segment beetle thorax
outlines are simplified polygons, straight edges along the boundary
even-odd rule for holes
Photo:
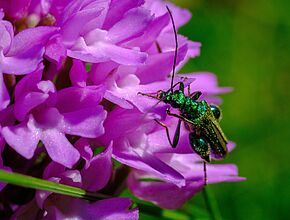
[[[180,110],[182,115],[193,122],[200,123],[200,122],[206,114],[208,105],[205,100],[199,101],[195,101],[190,98],[191,97],[186,97],[186,100],[184,104],[181,108]]]
[[[174,108],[179,109],[181,113],[181,115],[193,121],[193,122],[202,120],[203,117],[206,113],[208,105],[204,100],[200,101],[196,101],[190,97],[186,96],[185,95],[181,90],[177,90],[173,92],[173,93],[169,91],[167,92],[161,92],[159,96],[159,98],[163,100],[165,104],[166,103],[169,104]]]

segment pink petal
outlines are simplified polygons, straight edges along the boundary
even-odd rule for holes
[[[42,56],[44,52],[44,50],[43,46],[37,46],[33,48],[32,48],[25,54],[21,54],[21,56],[2,57],[2,59],[0,56],[0,65],[2,65],[3,71],[5,73],[17,75],[21,75],[29,73],[35,70],[42,60]]]
[[[80,157],[79,153],[67,139],[64,134],[55,129],[47,129],[42,132],[41,136],[41,140],[43,143],[49,155],[52,159],[52,160],[61,164],[69,168],[73,168],[71,167],[78,161]]]
[[[106,185],[109,181],[112,174],[112,163],[111,159],[112,153],[112,145],[109,145],[105,151],[99,154],[92,158],[86,166],[81,172],[81,174],[83,178],[83,186],[86,190],[91,191],[97,191],[101,189],[106,186]]]
[[[4,151],[5,142],[4,138],[0,135],[0,156],[1,154],[2,156],[3,149]],[[0,168],[1,170],[5,170],[9,172],[11,172],[11,168],[4,166],[3,165],[3,161],[1,156],[0,157]],[[1,191],[6,185],[6,183],[2,182],[0,184],[0,193]]]
[[[185,24],[191,18],[191,14],[188,10],[181,8],[180,8],[169,2],[159,1],[151,0],[147,0],[145,4],[146,8],[149,8],[155,15],[156,16],[160,16],[164,14],[164,13],[168,13],[166,9],[166,6],[167,4],[171,11],[177,28]],[[172,27],[170,26],[167,27],[170,28],[170,31]]]
[[[90,71],[89,75],[89,79],[96,85],[98,85],[106,82],[106,79],[111,75],[109,74],[113,73],[119,66],[120,65],[112,61],[109,61],[109,62],[93,64]]]
[[[59,31],[59,28],[55,27],[51,27],[47,26],[48,27],[38,27],[26,29],[17,34],[14,38],[13,43],[11,49],[7,55],[7,56],[11,57],[12,56],[19,56],[23,57],[24,54],[29,54],[33,55],[32,51],[33,52],[35,52],[37,47],[39,49],[43,48],[46,43],[51,36]]]
[[[147,58],[147,54],[145,53],[134,50],[127,49],[123,48],[113,45],[104,44],[103,46],[102,44],[102,50],[106,56],[108,56],[111,60],[124,65],[136,65],[144,63]]]
[[[136,47],[140,47],[140,50],[143,51],[147,51],[156,41],[157,38],[165,27],[167,26],[170,21],[169,15],[167,13],[162,16],[155,18],[140,37],[135,38],[123,44],[131,48]],[[152,46],[156,47],[156,45],[154,45]]]
[[[1,68],[0,70],[0,110],[5,109],[8,105],[10,102],[10,97],[7,90],[6,86],[4,82],[3,75],[1,72]]]
[[[104,132],[103,122],[105,119],[107,115],[102,106],[97,106],[94,108],[85,108],[78,111],[63,113],[64,119],[64,126],[61,130],[67,134],[76,135],[89,138],[95,138],[103,134]]]
[[[16,126],[4,127],[1,132],[6,142],[16,151],[24,157],[28,159],[31,159],[33,155],[39,141],[39,134],[37,130],[31,130],[31,128],[27,127],[26,123],[25,122]]]
[[[123,1],[116,0],[112,0],[110,6],[103,28],[107,30],[111,28],[115,23],[122,19],[124,13],[133,8],[135,8],[143,4],[144,4],[144,0],[133,0],[135,1],[129,0],[121,0]]]
[[[139,67],[136,74],[139,78],[141,80],[141,84],[147,84],[149,83],[163,80],[167,78],[170,72],[172,72],[174,56],[174,51],[171,51],[167,52],[157,54],[151,55],[150,55],[146,61],[146,65],[142,66]],[[184,46],[179,47],[178,51],[177,60],[177,65],[183,60],[186,54],[187,50],[187,45],[182,45]],[[162,65],[159,64],[162,63]]]
[[[69,73],[70,75],[70,79],[71,81],[73,86],[78,86],[82,87],[86,86],[87,74],[84,64],[79,60],[74,59],[73,61],[73,65]]]
[[[106,43],[102,42],[99,42],[91,46],[87,46],[84,42],[80,42],[79,48],[77,50],[73,48],[71,48],[68,52],[68,56],[87,62],[97,63],[100,62],[111,61],[109,60],[125,65],[134,65],[143,64],[147,58],[147,54],[133,49],[128,49],[111,44]]]
[[[215,95],[221,93],[226,93],[232,91],[232,88],[226,87],[219,87],[218,85],[217,78],[214,74],[205,72],[203,72],[199,73],[186,74],[182,75],[186,77],[188,76],[196,79],[191,85],[191,91],[199,91],[203,92],[204,95]]]
[[[236,182],[245,180],[245,178],[243,177],[239,177],[238,174],[238,170],[236,165],[232,164],[209,164],[208,166],[207,164],[208,182],[210,183],[229,182]]]
[[[9,51],[5,56],[0,58],[0,62],[3,69],[2,71],[6,73],[13,74],[26,74],[31,72],[35,70],[40,62],[42,61],[42,56],[44,52],[44,48],[46,43],[50,37],[58,32],[58,28],[52,27],[38,27],[26,29],[18,34],[14,37],[12,45]],[[30,40],[33,39],[33,41]]]
[[[129,103],[123,98],[121,98],[117,96],[112,92],[107,90],[105,94],[104,98],[117,105],[123,108],[127,109],[131,109],[134,107]]]
[[[137,152],[132,149],[131,150],[128,146],[128,150],[126,152],[124,151],[114,150],[113,154],[113,158],[121,162],[122,163],[139,170],[145,171],[151,173],[156,176],[168,182],[170,182],[180,187],[185,185],[185,180],[183,176],[178,172],[168,165],[151,154],[144,151],[142,154]]]
[[[1,111],[0,112],[0,123],[2,127],[14,125],[15,119],[16,121],[14,114],[14,107],[15,106],[11,105],[10,106],[6,108]]]
[[[86,23],[93,19],[94,18],[100,15],[102,10],[101,8],[90,8],[92,9],[88,9],[82,10],[76,13],[71,15],[71,16],[65,23],[62,27],[61,31],[62,38],[66,45],[70,45],[71,46],[76,41],[79,36],[83,35],[82,31]]]
[[[30,92],[32,93],[28,93],[27,95],[20,98],[15,102],[14,109],[15,117],[20,121],[24,120],[24,119],[29,112],[31,110],[42,103],[48,98],[48,94],[45,94],[37,92]]]
[[[107,15],[109,8],[109,6],[111,2],[106,0],[107,1],[91,1],[91,3],[86,5],[85,9],[90,8],[97,8],[102,9],[102,10],[99,16],[97,16],[89,21],[84,27],[82,33],[86,33],[92,30],[97,28],[101,28],[103,25],[104,21],[108,15]],[[102,29],[104,29],[103,27]]]
[[[126,13],[124,17],[111,28],[110,29],[108,33],[108,36],[111,42],[115,43],[119,43],[123,41],[130,40],[130,39],[142,34],[145,29],[150,23],[152,19],[152,17],[149,10],[142,8],[136,8],[138,9],[133,9]]]
[[[66,168],[63,166],[57,163],[53,162],[51,162],[45,169],[44,173],[43,174],[43,179],[49,179],[53,177],[58,177],[63,173],[65,172]]]
[[[45,209],[47,211],[47,215],[42,219],[47,220],[64,219],[68,218],[79,219],[103,219],[110,220],[123,219],[138,220],[138,209],[130,209],[131,203],[130,199],[124,198],[116,198],[100,200],[93,203],[85,200],[65,197],[63,196],[54,195],[50,197]]]
[[[86,87],[71,87],[58,91],[56,95],[56,103],[55,105],[59,112],[63,113],[67,113],[81,110],[84,108],[95,108],[99,103],[102,99],[104,94],[104,87],[102,86],[88,86]]]
[[[66,57],[66,49],[62,42],[61,41],[60,37],[56,37],[52,39],[48,42],[48,43],[46,47],[45,53],[45,57],[50,61],[56,63],[54,64],[58,65],[58,68],[60,68],[63,61]]]
[[[10,22],[1,20],[0,23],[0,48],[4,49],[3,50],[4,55],[5,54],[9,51],[13,38],[14,35],[13,28],[12,24]]]
[[[171,183],[161,182],[148,182],[136,179],[139,177],[131,173],[128,179],[128,186],[131,192],[140,199],[150,201],[162,208],[169,209],[175,209],[179,208],[188,200],[195,194],[202,190],[204,186],[202,182],[200,181],[191,182],[187,181],[185,187],[179,187]],[[139,178],[143,178],[140,175]]]
[[[34,91],[38,91],[37,88],[37,83],[40,82],[42,76],[42,72],[44,67],[43,65],[39,65],[39,67],[33,72],[23,77],[17,84],[15,88],[15,98],[16,100],[21,97],[26,95],[28,93]]]

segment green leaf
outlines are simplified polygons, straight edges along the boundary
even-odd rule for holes
[[[161,179],[147,178],[140,178],[137,180],[144,182],[164,182],[160,180]]]
[[[13,173],[2,170],[0,170],[0,182],[4,182],[6,183],[24,187],[29,188],[48,191],[64,195],[91,200],[97,200],[101,199],[108,198],[107,196],[101,194],[89,192],[84,190],[80,188],[70,186],[53,182],[33,177],[21,174]]]
[[[174,219],[185,220],[190,220],[190,216],[189,216],[185,213],[181,212],[178,210],[163,210],[163,216],[167,218],[167,219],[176,220]]]
[[[205,187],[204,187],[203,191],[203,195],[207,209],[210,215],[212,220],[220,220],[222,219],[217,202],[215,199],[215,198],[209,187],[209,186]]]
[[[89,72],[91,70],[92,64],[90,63],[86,63],[85,66],[87,72]]]

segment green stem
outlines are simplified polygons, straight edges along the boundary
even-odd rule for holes
[[[13,173],[2,170],[0,170],[0,182],[4,182],[6,183],[33,189],[42,190],[48,191],[64,195],[95,201],[96,200],[108,198],[108,197],[102,194],[94,193],[92,192],[88,192],[80,188],[70,186],[53,182],[33,177],[21,174]]]
[[[211,191],[208,187],[204,187],[203,191],[203,195],[207,209],[212,220],[222,220],[222,219],[218,206],[217,202],[214,197],[213,193]]]

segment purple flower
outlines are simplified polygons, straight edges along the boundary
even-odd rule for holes
[[[79,153],[66,138],[64,134],[76,135],[84,137],[93,138],[97,137],[104,132],[102,123],[106,116],[106,113],[101,106],[97,106],[102,98],[102,88],[90,87],[81,88],[79,87],[72,87],[56,92],[52,81],[40,81],[41,73],[41,69],[23,78],[17,86],[15,93],[14,113],[16,118],[20,123],[14,126],[2,127],[2,134],[8,144],[24,157],[30,159],[33,155],[40,139],[43,143],[50,157],[55,161],[68,167],[72,167],[79,159]]]
[[[67,56],[87,62],[96,63],[109,61],[111,60],[117,63],[127,65],[136,65],[144,63],[147,57],[147,54],[139,51],[138,47],[127,47],[125,43],[135,37],[143,33],[144,29],[150,24],[152,17],[149,11],[142,8],[134,8],[134,3],[126,6],[122,11],[122,16],[117,19],[112,16],[112,12],[119,3],[106,1],[96,1],[92,0],[84,2],[82,1],[76,0],[69,3],[64,9],[62,14],[56,18],[56,25],[61,28],[60,39],[62,40],[54,43],[48,49],[54,51],[49,53],[50,59],[54,60],[58,60],[60,56],[65,56],[64,52],[59,55],[59,50],[55,49],[62,46],[58,44],[63,44],[66,49]]]
[[[3,161],[1,156],[4,148],[5,142],[2,136],[0,134],[0,169],[2,170],[11,171],[11,169],[10,168],[3,165]],[[0,186],[0,192],[6,185],[6,183],[2,183],[1,181]]]
[[[19,33],[14,37],[13,28],[12,24],[8,21],[2,20],[4,15],[4,14],[0,12],[0,54],[0,111],[4,108],[9,104],[10,100],[6,87],[4,83],[2,73],[10,74],[19,75],[27,74],[35,70],[43,58],[42,57],[44,53],[44,48],[47,41],[52,35],[58,32],[58,28],[52,27],[38,27],[24,30]],[[32,37],[35,40],[31,41]]]
[[[194,152],[189,141],[189,132],[182,122],[178,144],[175,149],[170,146],[164,128],[156,123],[153,119],[159,119],[167,125],[172,138],[179,120],[165,112],[170,107],[173,113],[180,114],[179,110],[159,100],[141,95],[140,93],[153,94],[170,89],[172,68],[176,51],[176,72],[189,60],[200,54],[200,43],[191,41],[181,35],[177,34],[178,48],[175,52],[175,41],[171,18],[165,6],[170,8],[177,29],[189,21],[191,14],[186,10],[161,0],[66,0],[62,1],[50,0],[34,0],[24,1],[8,0],[0,3],[0,29],[0,151],[5,157],[0,157],[0,168],[36,176],[51,181],[80,188],[93,193],[102,193],[104,198],[93,202],[64,196],[45,191],[37,190],[32,199],[21,205],[8,198],[4,209],[15,210],[12,219],[62,219],[66,218],[83,219],[138,219],[138,212],[137,208],[131,209],[131,199],[119,197],[124,189],[128,188],[138,198],[149,201],[162,208],[177,209],[204,187],[204,177],[203,160]],[[214,74],[204,72],[175,75],[174,84],[181,81],[193,91],[202,91],[201,100],[205,100],[210,104],[221,104],[218,94],[229,92],[231,88],[219,87]],[[241,181],[234,164],[208,164],[207,169],[208,184],[228,181]],[[230,152],[234,146],[230,141],[227,146]],[[1,190],[6,185],[0,185]],[[5,200],[7,195],[3,194]]]
[[[14,215],[12,219],[34,219],[41,209],[46,210],[43,212],[43,219],[63,219],[68,217],[78,219],[117,219],[138,219],[138,209],[130,209],[131,203],[130,199],[124,198],[110,198],[101,200],[91,203],[91,202],[79,199],[74,199],[64,196],[52,194],[51,192],[39,191],[36,194],[35,199],[28,204],[19,208]],[[43,178],[56,182],[78,187],[82,187],[88,190],[95,191],[102,189],[108,182],[112,173],[112,164],[111,160],[112,146],[108,146],[106,150],[98,155],[94,156],[89,144],[85,139],[81,139],[76,144],[76,145],[80,152],[81,156],[85,161],[85,165],[80,171],[76,170],[68,170],[63,166],[53,162],[45,170]]]
[[[148,172],[141,172],[136,170],[130,174],[128,181],[128,187],[132,193],[141,199],[150,201],[163,208],[170,209],[176,209],[181,207],[188,200],[193,196],[204,188],[204,175],[203,164],[200,158],[192,154],[159,154],[159,158],[168,163],[182,175],[186,179],[184,186],[179,187],[172,183],[166,182],[154,175]],[[238,176],[238,171],[236,166],[232,164],[207,164],[207,173],[208,183],[210,184],[222,182],[232,182],[245,180],[246,179]]]
[[[131,219],[133,220],[138,219],[139,214],[137,209],[129,210],[131,203],[130,199],[124,198],[116,198],[108,199],[97,201],[93,203],[89,203],[88,201],[66,198],[59,199],[58,196],[53,196],[55,197],[50,198],[50,202],[54,204],[53,206],[48,206],[46,209],[49,214],[43,218],[46,219],[62,219],[68,216],[74,216],[78,219],[106,219],[110,220],[121,219]]]
[[[149,114],[147,118],[141,113],[137,109],[127,110],[120,108],[110,112],[104,124],[106,133],[98,139],[105,144],[113,140],[113,157],[120,162],[136,169],[137,176],[145,176],[144,178],[158,179],[162,183],[147,183],[139,182],[134,171],[130,176],[128,184],[132,192],[138,197],[152,201],[162,207],[171,208],[178,208],[191,197],[202,189],[204,185],[204,174],[202,164],[202,160],[195,154],[190,146],[188,135],[188,131],[182,126],[179,143],[175,149],[170,147],[166,136],[165,129],[153,122]],[[203,73],[184,75],[187,77],[195,77],[195,81],[190,84],[191,88],[203,92],[203,98],[212,103],[221,101],[215,98],[216,94],[230,91],[230,88],[219,88],[216,83],[216,79],[213,74]],[[220,166],[218,171],[208,173],[209,179],[209,183],[224,181],[239,181],[243,179],[237,176],[237,170],[231,165]],[[148,93],[151,87],[151,92],[161,89],[166,90],[165,85],[169,86],[169,81],[165,81],[136,87],[140,91],[145,91],[141,88],[146,88]],[[125,98],[137,107],[144,106],[149,105],[147,109],[153,106],[153,103],[142,102],[137,102],[127,94],[124,91],[123,98]],[[176,118],[167,117],[165,123],[169,128],[170,134],[174,134],[177,122]],[[182,194],[179,199],[172,203],[166,199],[171,194],[178,193]],[[186,177],[184,170],[195,174],[195,176]],[[191,158],[184,163],[185,170],[181,169],[183,163],[187,157]],[[178,158],[180,165],[176,166],[178,161],[174,161],[173,158]],[[156,193],[163,188],[164,194]],[[132,96],[137,97],[133,90],[132,88]],[[209,170],[216,165],[210,165]],[[120,130],[113,129],[117,126]],[[142,97],[141,99],[151,99]],[[153,190],[156,185],[156,191]],[[144,192],[148,190],[148,194]],[[120,89],[118,91],[120,95]],[[152,188],[146,188],[147,186]]]

